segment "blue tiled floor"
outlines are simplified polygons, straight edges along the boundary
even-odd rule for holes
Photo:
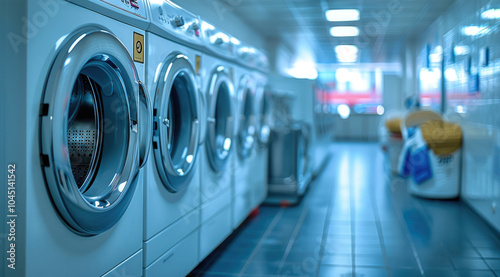
[[[370,276],[500,276],[500,239],[463,202],[427,200],[408,196],[404,180],[386,176],[384,169],[384,159],[377,143],[335,143],[331,148],[332,158],[324,171],[312,185],[300,205],[286,208],[267,206],[261,207],[261,213],[255,218],[249,219],[224,243],[192,272],[191,276],[213,277],[218,276]]]

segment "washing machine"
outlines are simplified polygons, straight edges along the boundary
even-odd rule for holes
[[[8,177],[8,208],[3,215],[9,224],[2,224],[7,243],[2,244],[2,276],[142,276],[143,200],[141,170],[147,160],[152,134],[152,110],[148,95],[141,81],[144,75],[143,57],[144,29],[148,24],[148,13],[142,0],[125,3],[121,1],[78,1],[79,5],[61,0],[39,1],[26,0],[3,4],[5,18],[11,23],[2,28],[10,42],[5,49],[2,67],[4,86],[1,126],[6,130],[2,152],[2,166],[9,170]]]
[[[201,49],[203,44],[199,18],[169,1],[153,0],[150,4],[151,23],[146,36],[148,43],[146,59],[146,81],[153,103],[153,129],[152,156],[146,167],[144,194],[144,276],[185,276],[199,263],[200,206],[201,202],[199,154],[203,136],[200,131],[200,122],[203,111],[203,102],[200,86]]]
[[[272,104],[269,93],[266,93],[265,87],[267,83],[266,72],[268,65],[266,55],[256,49],[255,56],[255,70],[252,72],[256,87],[255,92],[256,137],[255,158],[250,165],[250,170],[252,173],[252,178],[249,179],[249,185],[252,192],[252,206],[257,207],[262,204],[267,195],[268,189],[268,149],[270,137],[272,120]]]
[[[232,208],[231,165],[230,161],[234,151],[234,140],[235,94],[233,80],[233,65],[230,61],[234,58],[233,45],[228,34],[218,29],[206,21],[202,21],[202,30],[206,48],[203,57],[203,84],[202,89],[207,107],[202,122],[202,131],[205,137],[201,152],[201,189],[202,205],[201,209],[202,221],[200,236],[200,258],[203,259],[219,245],[233,231],[231,222]]]
[[[256,82],[251,68],[246,66],[253,64],[252,48],[241,42],[235,45],[235,60],[236,62],[234,70],[236,93],[235,140],[235,154],[232,159],[233,213],[233,218],[232,223],[234,230],[246,219],[252,210],[257,207],[254,204],[254,193],[251,185],[255,172],[252,172],[252,165],[255,161],[256,153],[256,135],[257,129],[255,101],[256,97]]]

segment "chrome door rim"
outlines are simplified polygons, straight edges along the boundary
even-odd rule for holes
[[[242,77],[239,86],[238,96],[239,108],[238,114],[239,120],[238,125],[237,138],[238,144],[237,148],[240,160],[244,160],[248,158],[251,154],[254,147],[255,141],[255,132],[256,130],[255,123],[254,96],[255,94],[254,89],[251,83],[251,79],[246,75]]]
[[[81,235],[97,235],[113,227],[124,214],[132,198],[137,182],[133,182],[138,172],[138,137],[137,130],[139,102],[138,101],[139,81],[133,61],[127,49],[116,36],[98,26],[88,26],[69,36],[59,46],[58,52],[47,78],[40,115],[40,142],[41,156],[45,180],[53,202],[63,220],[75,232]],[[103,107],[105,120],[111,118],[116,129],[123,131],[122,143],[116,147],[122,146],[122,160],[113,166],[109,164],[113,157],[111,152],[119,150],[111,147],[111,141],[105,138],[103,142],[100,164],[93,182],[82,191],[78,187],[72,172],[68,151],[67,131],[69,111],[68,98],[80,73],[86,70],[95,78],[103,80],[100,84],[106,84],[106,77],[112,84],[108,91],[120,98],[119,111],[113,111],[109,108]],[[102,122],[104,137],[109,137],[108,131],[106,123]],[[106,94],[106,89],[102,88],[101,93]],[[104,105],[111,105],[110,99]],[[117,119],[120,113],[124,118]]]
[[[222,66],[218,66],[211,75],[211,79],[209,89],[207,96],[208,110],[207,125],[208,123],[207,134],[207,145],[206,149],[209,162],[212,169],[216,172],[224,170],[233,146],[234,120],[233,118],[234,112],[233,106],[234,92],[234,88],[228,70]],[[223,130],[219,130],[221,125],[218,124],[221,123]],[[222,119],[225,122],[220,122]]]
[[[199,93],[195,77],[195,72],[189,60],[185,55],[178,53],[174,53],[165,59],[159,73],[156,78],[154,108],[155,113],[154,118],[153,147],[157,171],[163,183],[168,190],[173,193],[179,192],[185,190],[192,178],[195,170],[195,166],[198,153],[200,131],[199,114]],[[178,109],[169,103],[176,98],[180,101],[188,105],[181,105],[183,109],[181,117],[182,124],[169,118],[169,112],[172,113],[172,108]],[[172,89],[175,85],[177,81],[185,83],[187,94],[180,94],[172,95]],[[187,141],[174,141],[172,146],[172,136],[176,133],[170,125],[177,124],[177,129]],[[175,143],[184,143],[182,150],[176,149],[169,149],[180,147]]]
[[[257,96],[257,108],[256,115],[258,115],[258,126],[257,131],[258,145],[260,149],[264,148],[268,145],[270,138],[271,125],[270,112],[271,112],[269,95],[265,94],[264,87],[260,86],[256,91]]]

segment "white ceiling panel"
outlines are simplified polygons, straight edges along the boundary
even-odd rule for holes
[[[399,50],[404,41],[417,35],[422,32],[449,7],[454,0],[313,0],[217,0],[248,24],[251,28],[260,33],[267,39],[275,41],[282,40],[293,46],[295,40],[302,40],[307,42],[313,50],[318,63],[336,63],[334,47],[339,44],[355,44],[360,46],[360,52],[361,62],[390,62],[396,57]],[[347,8],[356,8],[361,11],[360,20],[355,22],[327,22],[323,12],[328,9],[345,9]],[[335,26],[349,26],[358,26],[362,35],[358,38],[334,38],[329,35],[329,28]]]

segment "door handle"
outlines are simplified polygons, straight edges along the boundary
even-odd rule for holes
[[[139,160],[140,168],[143,168],[146,163],[149,156],[153,135],[153,112],[151,100],[149,94],[145,85],[139,80],[139,112],[140,110],[139,119],[139,126],[140,130],[139,135]]]

